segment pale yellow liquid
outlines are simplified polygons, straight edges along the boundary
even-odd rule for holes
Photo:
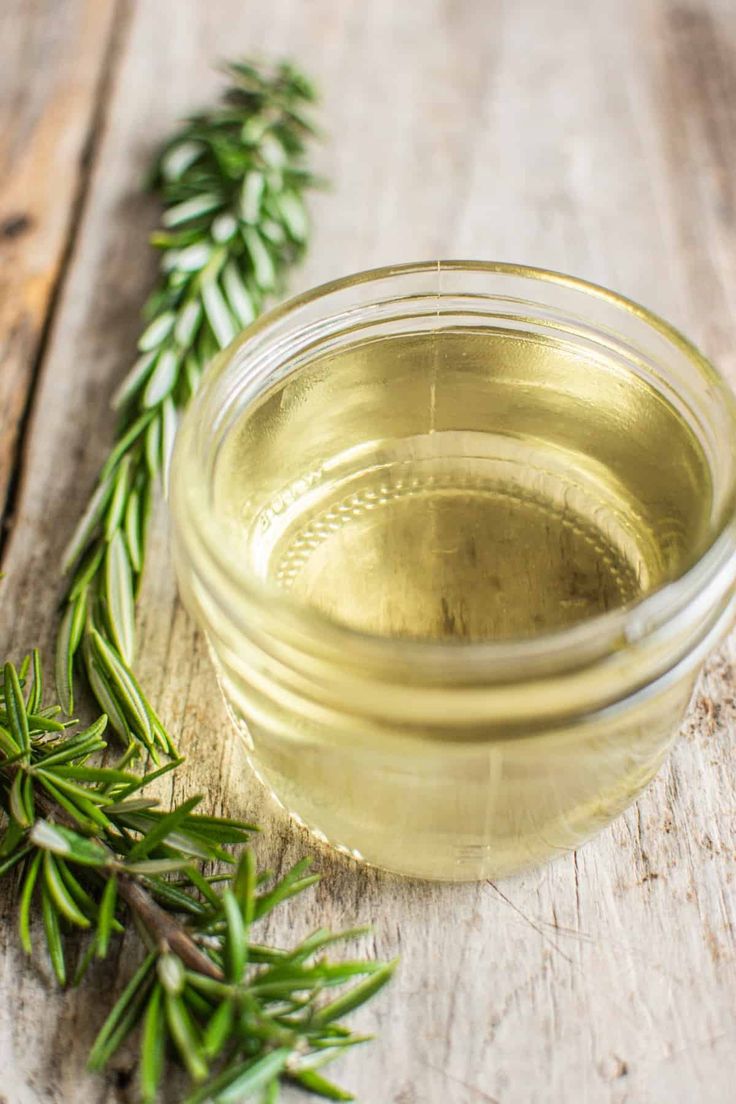
[[[233,426],[219,454],[214,499],[241,564],[341,624],[381,637],[456,641],[507,640],[561,629],[636,600],[680,574],[703,550],[711,507],[709,469],[695,436],[672,402],[615,360],[530,335],[465,329],[365,341],[304,365],[261,397]],[[382,865],[426,876],[461,877],[504,872],[576,843],[627,803],[655,772],[690,689],[678,686],[648,711],[589,730],[584,728],[504,742],[488,718],[494,747],[454,751],[451,763],[442,760],[441,743],[463,738],[452,726],[432,734],[432,748],[408,761],[355,739],[362,726],[346,701],[344,754],[282,701],[259,702],[251,717],[247,685],[236,702],[255,739],[257,764],[286,805],[313,826]]]
[[[613,364],[590,362],[556,344],[471,332],[383,339],[322,359],[268,393],[231,433],[218,465],[218,502],[235,527],[244,564],[334,619],[368,633],[422,639],[507,639],[558,629],[632,601],[681,572],[700,548],[710,507],[708,469],[690,428],[652,387]]]

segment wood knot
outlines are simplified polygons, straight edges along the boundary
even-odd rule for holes
[[[134,1076],[134,1070],[127,1068],[114,1069],[111,1076],[116,1089],[123,1091],[130,1087]]]
[[[7,240],[13,240],[21,236],[30,230],[33,225],[33,220],[28,214],[22,213],[16,213],[5,217],[0,223],[0,238]]]
[[[623,1059],[612,1053],[599,1063],[598,1070],[603,1080],[609,1082],[626,1077],[628,1073],[628,1065]]]

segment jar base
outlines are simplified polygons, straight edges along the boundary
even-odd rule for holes
[[[556,816],[545,825],[525,834],[499,836],[490,842],[460,842],[439,838],[430,842],[386,828],[381,837],[388,847],[382,848],[376,832],[365,831],[360,847],[355,837],[355,827],[325,827],[324,817],[303,815],[284,794],[284,788],[272,782],[256,751],[256,744],[246,722],[238,717],[228,702],[228,711],[243,745],[249,769],[274,803],[300,828],[306,831],[322,845],[354,861],[384,873],[409,879],[443,883],[465,883],[503,879],[537,868],[575,851],[607,827],[639,797],[651,782],[663,763],[674,736],[659,751],[655,757],[594,799],[576,806],[566,817]]]

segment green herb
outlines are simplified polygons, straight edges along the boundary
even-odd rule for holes
[[[223,105],[186,123],[157,158],[152,181],[163,202],[162,228],[151,240],[161,252],[161,277],[145,308],[146,325],[138,343],[139,357],[114,396],[120,415],[117,437],[64,559],[69,578],[57,644],[55,674],[60,706],[44,709],[39,654],[0,674],[0,877],[20,873],[18,923],[21,946],[31,954],[31,908],[39,904],[50,961],[60,985],[68,983],[67,932],[78,930],[89,943],[71,982],[78,984],[94,958],[105,958],[131,919],[142,940],[143,959],[109,1013],[90,1053],[89,1067],[101,1070],[134,1030],[139,1029],[139,1085],[143,1104],[155,1102],[169,1057],[185,1069],[192,1084],[187,1104],[277,1100],[284,1079],[328,1100],[351,1099],[316,1071],[362,1038],[335,1021],[376,993],[392,974],[394,963],[328,961],[322,951],[340,937],[319,930],[290,951],[253,942],[251,926],[282,902],[316,882],[303,861],[273,884],[256,873],[248,825],[198,813],[199,797],[166,811],[140,791],[179,764],[174,745],[134,674],[136,597],[144,568],[148,520],[158,479],[164,484],[177,420],[210,358],[261,311],[265,297],[280,290],[287,269],[306,247],[307,223],[302,195],[313,179],[303,166],[304,141],[313,129],[305,110],[314,96],[306,80],[287,65],[273,72],[248,64],[233,64]],[[57,716],[71,713],[83,676],[105,714],[86,729]],[[98,766],[108,727],[122,737],[127,749],[115,765]],[[128,769],[144,748],[158,764],[162,753],[170,761],[141,776]],[[207,875],[201,865],[215,862],[225,870]],[[340,986],[341,994],[329,1001],[322,992]]]
[[[143,745],[154,759],[175,753],[174,744],[132,671],[135,651],[135,604],[145,561],[146,537],[153,495],[159,476],[166,488],[168,466],[178,415],[195,390],[206,363],[261,311],[266,297],[281,290],[287,270],[304,252],[308,228],[302,192],[315,181],[304,166],[305,141],[314,129],[306,111],[314,96],[307,79],[285,64],[273,71],[241,62],[226,67],[230,81],[221,106],[191,118],[163,148],[152,172],[152,183],[163,203],[162,227],[151,239],[161,254],[159,282],[144,308],[146,324],[138,343],[138,358],[113,398],[120,415],[117,439],[100,473],[98,483],[64,557],[65,570],[71,571],[57,644],[56,685],[65,714],[72,714],[79,673],[83,671],[94,695],[122,740]]]
[[[70,720],[49,731],[41,698],[41,666],[36,652],[20,671],[6,663],[0,695],[0,806],[4,813],[0,844],[0,876],[20,870],[18,925],[23,950],[31,954],[30,907],[39,901],[50,962],[60,985],[68,981],[65,932],[78,929],[90,940],[74,980],[77,984],[94,958],[105,958],[131,915],[142,941],[143,959],[109,1013],[89,1055],[90,1068],[101,1070],[135,1029],[140,1027],[138,1064],[141,1101],[155,1102],[169,1054],[185,1069],[192,1084],[188,1102],[236,1103],[254,1098],[276,1100],[283,1079],[331,1101],[352,1098],[316,1071],[363,1038],[336,1021],[372,997],[388,981],[395,965],[363,961],[330,962],[322,955],[328,944],[357,935],[352,931],[336,936],[320,929],[291,949],[262,946],[251,939],[252,924],[279,903],[315,882],[302,861],[271,887],[256,875],[248,825],[199,814],[197,796],[166,812],[140,793],[160,771],[138,776],[128,770],[129,754],[112,766],[91,766],[90,758],[105,750],[106,717],[81,730]],[[216,879],[203,873],[204,862],[226,864]],[[338,986],[344,987],[336,999],[324,995]]]

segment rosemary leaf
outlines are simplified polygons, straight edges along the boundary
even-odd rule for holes
[[[138,341],[138,349],[145,353],[155,349],[166,339],[173,329],[176,321],[176,314],[172,309],[158,315],[145,330]],[[166,213],[163,219],[165,225],[172,225],[167,220]]]
[[[26,954],[30,954],[32,950],[30,931],[30,910],[32,898],[43,856],[41,852],[37,852],[28,865],[19,900],[18,915],[18,923],[21,945]]]
[[[54,824],[41,819],[34,824],[30,839],[36,847],[72,859],[78,864],[99,867],[107,863],[109,856],[108,851],[96,840],[87,838],[59,824]]]
[[[379,968],[371,975],[336,1000],[318,1010],[313,1017],[315,1023],[321,1026],[325,1025],[348,1014],[376,994],[390,979],[397,965],[397,961],[393,961]]]
[[[158,978],[166,993],[175,997],[180,996],[184,989],[186,977],[182,962],[177,956],[167,952],[161,955],[158,960],[157,967]]]
[[[69,570],[77,561],[85,549],[89,546],[112,491],[112,481],[108,478],[103,478],[96,488],[80,521],[62,556],[62,570]]]
[[[136,724],[140,737],[149,749],[153,751],[153,738],[149,708],[145,699],[132,673],[127,667],[112,645],[108,643],[98,630],[92,629],[92,643],[101,666],[110,682],[110,690],[114,692],[115,697],[127,713],[130,720]]]
[[[246,951],[247,945],[246,925],[234,894],[230,889],[226,888],[222,894],[222,902],[226,924],[225,955],[228,979],[235,984],[239,984],[243,977],[247,959]]]
[[[61,936],[58,914],[53,906],[51,896],[46,885],[42,882],[41,891],[42,917],[51,963],[60,986],[65,986],[67,977],[65,958]]]
[[[143,1030],[141,1044],[140,1085],[143,1104],[155,1104],[164,1066],[166,1034],[164,1012],[162,1005],[161,987],[155,986],[147,1005],[143,1023]]]
[[[193,796],[184,802],[169,814],[160,819],[130,852],[128,858],[132,862],[138,861],[149,855],[160,844],[165,841],[170,834],[189,817],[190,813],[201,803],[201,796]]]
[[[153,408],[159,405],[169,394],[175,385],[180,367],[177,354],[173,349],[169,348],[163,350],[149,379],[142,397],[142,403],[147,408]]]
[[[212,1101],[216,1104],[240,1104],[251,1094],[265,1086],[282,1072],[290,1055],[289,1048],[282,1047],[272,1051],[256,1061],[245,1062],[234,1068],[230,1068],[202,1089],[196,1091],[185,1100],[184,1104],[202,1104],[206,1101]]]
[[[39,650],[34,648],[31,655],[32,680],[26,704],[26,710],[28,714],[34,714],[41,708],[43,695],[43,680]]]
[[[170,465],[178,421],[175,405],[169,395],[164,400],[161,407],[161,475],[164,497],[168,498],[168,482]]]
[[[135,612],[131,564],[127,547],[122,533],[118,529],[110,539],[105,564],[105,591],[107,603],[107,616],[112,637],[123,661],[127,664],[132,663],[135,638]]]
[[[6,663],[4,670],[4,696],[6,713],[9,723],[11,732],[20,749],[24,751],[30,750],[30,736],[26,709],[17,673],[12,664]]]
[[[79,907],[88,916],[94,916],[97,911],[96,902],[81,884],[79,880],[72,871],[69,864],[66,860],[60,858],[56,860],[59,872],[67,889]]]
[[[143,539],[140,494],[136,491],[132,491],[127,501],[124,523],[125,540],[130,564],[132,570],[131,574],[139,574],[142,570],[143,563],[142,554],[142,547]]]
[[[64,764],[96,751],[105,749],[106,745],[101,737],[107,726],[107,717],[103,714],[87,728],[57,744],[50,745],[51,750],[44,753],[41,764],[45,768]]]
[[[328,1080],[314,1070],[305,1070],[289,1074],[289,1079],[312,1094],[331,1101],[354,1101],[354,1096]]]
[[[137,875],[155,875],[172,873],[186,868],[189,864],[190,860],[188,856],[177,859],[161,859],[143,860],[127,864],[125,868],[128,872]]]
[[[207,1076],[208,1066],[192,1020],[184,1002],[179,997],[166,992],[164,998],[166,1018],[171,1035],[180,1057],[193,1081],[200,1082]]]
[[[206,1026],[203,1039],[203,1049],[206,1059],[210,1061],[218,1056],[227,1042],[232,1030],[235,1018],[235,1008],[233,1000],[225,998],[219,1005],[211,1016]]]
[[[129,490],[128,483],[130,467],[130,457],[124,455],[117,467],[111,499],[106,516],[104,538],[106,542],[110,542],[116,533],[122,519],[126,506]]]
[[[88,1069],[101,1071],[137,1022],[137,1012],[151,985],[157,955],[150,953],[140,965],[126,986],[107,1018],[95,1042],[88,1060]]]
[[[183,349],[191,346],[202,318],[203,309],[201,299],[193,298],[185,303],[177,319],[174,332],[174,337],[178,346]]]
[[[97,921],[96,950],[97,957],[102,958],[106,956],[112,931],[117,903],[117,877],[110,877],[106,882],[99,906]]]
[[[111,402],[114,409],[120,409],[133,397],[144,384],[153,369],[158,353],[157,348],[142,354],[136,361],[114,393]]]
[[[15,774],[13,782],[8,795],[9,810],[12,817],[21,828],[29,828],[33,821],[32,812],[26,807],[23,790],[23,785],[24,779],[20,771]]]
[[[233,262],[228,262],[223,271],[223,291],[226,297],[231,312],[241,326],[248,326],[255,317],[256,313],[252,298],[237,268]]]
[[[90,927],[90,921],[80,910],[63,881],[57,865],[52,854],[48,851],[44,856],[43,870],[45,885],[59,912],[67,921],[81,928],[86,928]]]
[[[113,692],[110,684],[100,665],[94,657],[89,641],[85,641],[83,652],[85,659],[85,667],[91,690],[98,702],[104,710],[113,728],[129,745],[132,741],[131,730],[120,704],[120,700]]]

